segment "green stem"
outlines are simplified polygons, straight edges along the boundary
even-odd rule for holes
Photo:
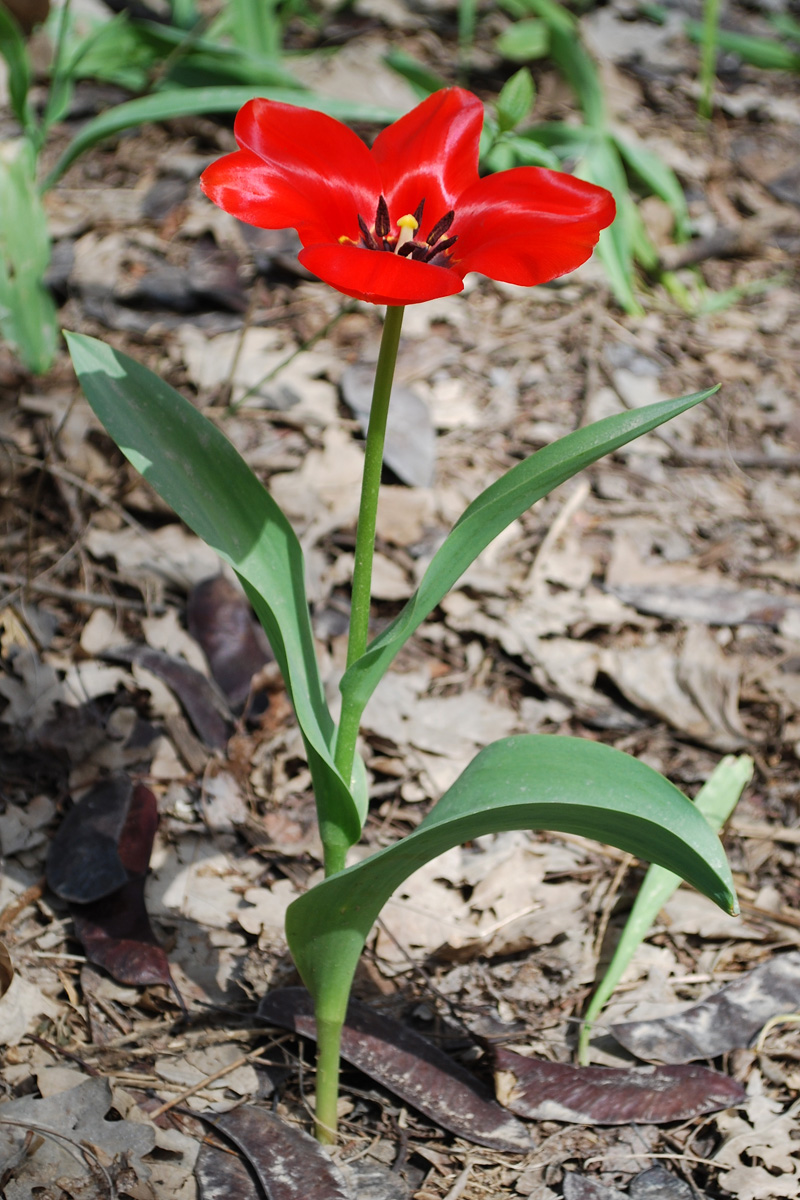
[[[372,572],[377,512],[387,419],[404,311],[403,306],[388,306],[386,313],[380,350],[376,371],[365,450],[365,458],[356,538],[347,662],[348,667],[365,653],[368,639]],[[344,780],[350,783],[361,714],[361,708],[344,700],[337,739],[335,762]]]
[[[700,91],[699,112],[701,117],[707,120],[711,118],[713,103],[713,92],[716,75],[717,47],[719,32],[720,4],[721,0],[704,0],[700,73]]]
[[[343,1021],[322,1020],[317,1018],[317,1066],[315,1100],[315,1122],[317,1139],[324,1144],[334,1144],[336,1140],[340,1051],[341,1036]]]

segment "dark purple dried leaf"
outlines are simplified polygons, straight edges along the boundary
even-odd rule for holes
[[[66,900],[84,904],[96,901],[118,889],[126,883],[128,877],[118,851],[118,842],[126,821],[133,794],[133,785],[127,774],[119,771],[96,785],[67,813],[53,839],[47,858],[46,873],[48,885],[54,893]]]
[[[659,1164],[637,1175],[631,1182],[628,1191],[629,1200],[703,1200],[702,1195],[694,1189],[684,1180],[668,1171]]]
[[[342,1035],[341,1057],[414,1107],[441,1127],[472,1142],[505,1152],[528,1152],[533,1144],[525,1127],[501,1108],[488,1091],[471,1073],[416,1033],[352,1000]],[[269,993],[261,1001],[258,1012],[260,1018],[308,1037],[316,1038],[311,996],[303,988],[286,988]]]
[[[82,943],[88,961],[104,969],[120,983],[141,986],[157,983],[171,985],[168,961],[152,930],[144,902],[144,884],[158,822],[157,802],[152,792],[140,783],[133,791],[126,819],[120,834],[119,859],[126,873],[126,882],[113,893],[89,904],[71,904],[70,908],[77,936]]]
[[[70,909],[77,937],[82,943],[87,960],[105,970],[118,982],[129,985],[172,984],[166,954],[159,944],[150,924],[144,901],[144,878],[138,878],[131,881],[112,895],[89,905],[71,905]]]
[[[243,593],[223,576],[219,575],[202,581],[190,592],[187,602],[187,623],[189,631],[203,650],[213,678],[236,713],[242,710],[249,696],[253,677],[271,658],[267,651],[266,640],[256,622],[250,605]]]
[[[569,1171],[564,1174],[563,1187],[564,1200],[626,1200],[625,1194],[615,1188],[609,1187],[590,1177],[575,1171]]]
[[[208,679],[184,660],[145,646],[132,646],[105,651],[101,657],[116,662],[135,662],[151,672],[168,685],[178,699],[200,738],[209,748],[220,749],[226,745],[230,734],[230,714],[224,699]]]
[[[299,1128],[288,1124],[266,1109],[243,1106],[214,1118],[205,1117],[230,1140],[247,1159],[269,1200],[352,1200],[341,1173],[317,1141]]]
[[[264,1200],[264,1195],[248,1168],[238,1154],[204,1143],[200,1148],[195,1164],[194,1173],[198,1188],[198,1200]]]
[[[142,876],[147,873],[159,819],[157,801],[153,792],[140,782],[134,788],[126,820],[119,837],[118,852],[122,863],[129,876]]]
[[[705,1067],[688,1065],[635,1068],[583,1067],[525,1057],[498,1047],[494,1052],[497,1095],[501,1103],[517,1114],[533,1120],[552,1120],[583,1124],[654,1124],[687,1119],[701,1113],[716,1111],[742,1102],[746,1093],[739,1083],[727,1076]]]
[[[621,1023],[610,1027],[614,1037],[627,1049],[641,1059],[665,1063],[683,1063],[702,1058],[712,1058],[733,1049],[748,1047],[771,1016],[797,1010],[800,994],[800,950],[775,957],[748,972],[716,993],[681,1013],[662,1019]]]

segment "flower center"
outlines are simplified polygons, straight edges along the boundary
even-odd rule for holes
[[[415,236],[419,230],[425,203],[424,198],[413,214],[406,214],[398,218],[394,232],[385,197],[381,195],[378,202],[373,226],[369,227],[360,213],[357,218],[361,237],[358,243],[346,236],[340,237],[338,242],[354,244],[370,250],[389,252],[418,261],[440,266],[449,266],[450,251],[457,240],[457,235],[446,237],[455,217],[455,210],[450,210],[436,222],[424,240]]]

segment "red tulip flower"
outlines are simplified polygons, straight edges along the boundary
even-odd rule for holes
[[[201,177],[201,188],[216,204],[248,224],[270,229],[295,228],[303,245],[299,260],[312,273],[346,295],[378,304],[402,306],[460,292],[467,272],[477,272],[499,281],[533,287],[575,269],[589,258],[601,232],[615,217],[615,202],[608,191],[568,175],[534,167],[521,167],[480,178],[477,170],[484,107],[476,96],[458,87],[438,91],[377,136],[370,150],[350,128],[317,111],[262,99],[251,100],[238,113],[233,131],[240,149],[211,165]]]

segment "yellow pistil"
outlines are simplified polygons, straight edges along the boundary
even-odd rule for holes
[[[402,246],[413,239],[413,235],[419,227],[419,223],[412,214],[407,214],[398,219],[397,225],[400,231],[395,248],[395,252],[398,252]]]

